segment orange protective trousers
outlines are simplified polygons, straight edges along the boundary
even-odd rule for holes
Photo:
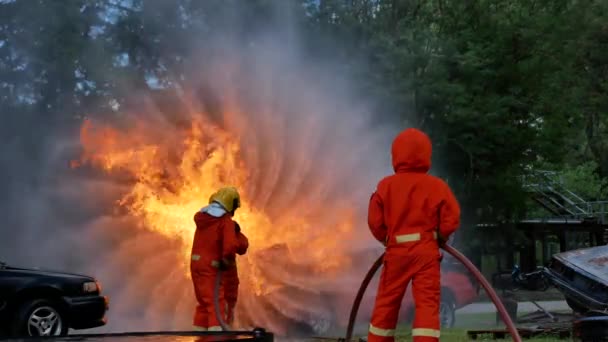
[[[234,314],[235,308],[237,301],[239,284],[238,271],[236,266],[235,266],[223,272],[222,271],[222,276],[224,284],[224,296],[226,303],[226,311],[227,320],[228,324],[232,324],[234,320]]]
[[[401,304],[406,290],[411,281],[415,306],[415,315],[412,332],[414,342],[433,342],[439,340],[440,332],[439,312],[440,296],[440,255],[438,238],[446,239],[459,227],[460,211],[459,205],[450,188],[443,180],[428,174],[430,169],[432,146],[429,138],[421,131],[414,129],[406,129],[395,138],[392,148],[392,161],[395,174],[386,177],[379,182],[376,190],[370,198],[368,214],[368,225],[373,236],[386,247],[384,262],[374,309],[368,333],[368,342],[393,342]]]
[[[439,314],[440,292],[440,257],[437,250],[431,247],[429,252],[413,253],[413,249],[427,248],[431,246],[418,245],[410,248],[387,250],[384,257],[382,271],[368,337],[369,342],[393,342],[401,304],[406,291],[411,281],[415,306],[415,315],[412,332],[413,340],[417,342],[438,341],[440,329]]]
[[[193,322],[196,328],[202,330],[217,331],[221,330],[221,326],[215,312],[214,294],[217,274],[217,269],[202,270],[198,269],[191,272],[195,295],[198,302],[195,311]],[[219,293],[219,307],[221,316],[226,318],[226,304],[223,291],[223,286],[220,286]]]

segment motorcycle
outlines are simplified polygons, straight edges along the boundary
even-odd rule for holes
[[[522,273],[520,267],[517,265],[515,265],[511,273],[511,277],[513,285],[513,291],[517,291],[521,289],[531,291],[544,291],[548,290],[551,284],[543,272],[543,267],[537,267],[536,270],[528,273]]]

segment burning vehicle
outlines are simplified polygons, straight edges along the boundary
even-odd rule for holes
[[[557,254],[553,256],[548,266],[543,270],[546,276],[556,288],[562,292],[568,304],[574,312],[581,314],[596,313],[604,313],[608,312],[608,246],[593,247],[569,251]]]
[[[273,279],[271,275],[267,280],[268,292],[257,300],[264,305],[266,310],[281,318],[283,327],[287,327],[292,332],[297,332],[303,335],[322,335],[334,330],[346,327],[352,304],[365,272],[382,253],[382,249],[365,249],[355,253],[353,263],[362,267],[358,269],[352,269],[308,288],[301,287],[302,281],[297,279],[314,276],[312,268],[295,262],[290,255],[288,245],[278,244],[256,254],[257,265],[272,264],[275,270],[280,268],[292,276],[293,282],[286,281],[284,277],[278,275]],[[450,256],[445,256],[442,262],[441,276],[442,286],[441,291],[440,320],[443,328],[454,327],[456,310],[471,303],[478,297],[479,285],[462,265]],[[362,302],[358,317],[358,322],[370,322],[379,279],[377,275],[370,285]],[[414,304],[412,290],[408,287],[400,313],[400,321],[412,322],[414,313]],[[297,302],[308,302],[310,310],[305,310],[303,306],[295,307],[288,305],[297,297]],[[248,321],[254,321],[253,316]]]

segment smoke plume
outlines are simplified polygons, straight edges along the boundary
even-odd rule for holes
[[[283,236],[290,236],[287,246],[296,266],[264,268],[265,263],[276,265],[285,259],[252,259],[264,250],[252,243],[251,255],[241,259],[242,283],[239,306],[242,324],[253,323],[264,326],[279,333],[287,333],[289,320],[303,321],[312,326],[325,324],[346,313],[347,301],[328,308],[323,298],[310,295],[321,290],[344,292],[348,298],[354,291],[352,282],[335,272],[298,271],[297,266],[306,266],[311,260],[328,262],[375,245],[366,227],[367,201],[377,181],[391,171],[389,153],[390,142],[400,127],[374,111],[373,100],[360,93],[344,62],[322,56],[332,56],[330,51],[311,52],[306,48],[290,13],[278,5],[273,19],[253,31],[239,26],[239,11],[235,8],[222,14],[223,28],[202,40],[196,35],[178,38],[191,47],[184,70],[167,73],[172,88],[154,91],[130,88],[132,84],[123,80],[122,98],[127,99],[116,111],[100,118],[91,117],[93,124],[112,128],[124,138],[116,140],[127,150],[151,144],[162,147],[167,156],[157,167],[169,177],[183,177],[176,168],[184,153],[178,143],[194,120],[228,134],[238,145],[238,159],[243,163],[234,165],[247,171],[242,190],[249,205],[266,216],[271,226],[265,228],[274,244],[257,243],[266,246],[279,244]],[[110,299],[109,324],[98,331],[184,330],[190,328],[195,301],[183,256],[183,242],[192,236],[169,237],[146,227],[146,221],[117,203],[133,189],[135,173],[109,173],[83,161],[79,168],[69,168],[70,162],[80,157],[85,147],[79,130],[14,124],[10,129],[24,133],[3,143],[0,162],[4,188],[0,208],[5,219],[0,242],[0,257],[9,263],[86,273],[99,279]],[[286,283],[303,293],[261,292],[256,294],[248,277],[258,277],[267,288],[270,283]],[[290,231],[292,220],[304,220],[311,225],[302,230]],[[207,139],[200,142],[200,162],[212,157],[206,153]],[[364,271],[352,263],[344,263],[344,269],[357,275]],[[246,233],[257,234],[245,219],[240,223]],[[144,126],[142,141],[133,132],[135,125]],[[204,206],[209,198],[201,196],[199,206]],[[340,229],[346,223],[351,229]],[[182,227],[177,232],[194,228]],[[330,249],[325,242],[333,241]]]

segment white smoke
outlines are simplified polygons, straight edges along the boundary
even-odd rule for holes
[[[311,229],[310,241],[325,234],[336,234],[332,230],[343,218],[334,216],[337,206],[356,208],[357,229],[336,251],[354,251],[376,244],[366,227],[367,202],[379,179],[390,173],[390,143],[400,127],[394,122],[389,125],[382,113],[373,113],[373,102],[358,90],[357,83],[348,77],[348,66],[304,52],[296,26],[287,14],[264,30],[250,34],[238,34],[231,29],[239,16],[225,22],[225,32],[210,41],[198,41],[197,37],[180,37],[194,46],[185,75],[176,72],[170,76],[181,83],[182,105],[168,115],[140,92],[125,88],[123,96],[139,104],[139,118],[162,118],[168,135],[178,128],[176,122],[189,116],[184,110],[192,107],[240,138],[242,155],[251,174],[247,190],[256,205],[271,217],[305,216],[319,224]],[[139,228],[134,219],[116,211],[115,202],[129,185],[88,170],[70,170],[68,164],[78,146],[78,135],[74,130],[70,136],[50,136],[42,163],[29,166],[28,173],[39,180],[32,185],[19,188],[17,181],[9,190],[3,207],[9,228],[3,230],[2,255],[7,261],[25,266],[39,266],[89,274],[98,278],[110,299],[109,324],[95,331],[185,330],[190,328],[195,302],[191,285],[185,276],[179,243]],[[280,309],[290,318],[299,319],[312,313],[325,314],[321,297],[313,304],[310,297],[285,296],[279,293],[267,298],[275,310]],[[318,285],[351,288],[352,284],[333,279],[319,279],[300,275],[282,276],[284,281],[292,281],[311,291]],[[277,332],[285,331],[285,322],[260,309],[259,324]],[[246,294],[241,294],[241,308],[255,316],[258,302]],[[305,207],[304,203],[322,203],[323,211],[297,212],[292,209]],[[27,161],[10,160],[2,163],[17,165],[8,171],[18,173]]]

